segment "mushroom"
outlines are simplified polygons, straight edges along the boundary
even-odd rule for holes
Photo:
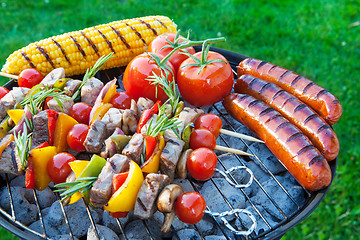
[[[170,184],[165,187],[160,194],[157,201],[157,206],[158,210],[164,214],[164,221],[163,225],[161,229],[161,232],[166,233],[170,231],[170,228],[175,217],[175,208],[174,208],[177,198],[184,193],[183,189],[178,185],[174,184]]]
[[[187,150],[183,152],[179,159],[178,163],[177,164],[176,170],[177,174],[180,178],[185,179],[187,174],[186,169],[186,163],[188,158],[192,151],[192,149],[187,149]]]

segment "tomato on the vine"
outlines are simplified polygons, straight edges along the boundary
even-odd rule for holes
[[[114,107],[120,109],[130,109],[131,105],[131,98],[127,93],[123,91],[124,92],[118,92],[114,95],[110,101],[110,102],[113,106]]]
[[[219,136],[221,128],[222,128],[222,122],[221,118],[217,115],[212,113],[207,113],[209,114],[204,114],[197,118],[194,124],[196,129],[203,128],[208,129],[215,137],[216,138]]]
[[[187,160],[186,166],[188,171],[193,178],[197,180],[204,181],[209,179],[214,175],[216,166],[217,164],[217,157],[213,150],[212,150],[208,148],[201,147],[203,148],[194,149],[196,150],[192,151]]]
[[[158,53],[164,56],[168,55],[176,46],[174,43],[175,41],[176,34],[174,33],[166,33],[156,37],[149,45],[148,47],[148,51],[151,52]],[[179,68],[181,63],[189,57],[185,55],[180,52],[187,52],[194,55],[195,51],[193,47],[187,47],[187,48],[179,50],[177,50],[170,56],[169,60],[174,67],[176,72],[177,72]],[[185,41],[180,39],[179,43],[183,43]],[[169,40],[172,44],[168,43]],[[183,37],[180,34],[179,37]]]
[[[18,77],[18,83],[19,87],[22,87],[31,88],[36,85],[40,83],[43,79],[44,78],[42,74],[37,70],[33,68],[29,68],[25,69],[21,72],[20,73]]]
[[[183,194],[178,198],[175,204],[175,211],[179,220],[180,220],[185,223],[191,224],[195,224],[199,222],[202,218],[204,214],[204,212],[206,208],[206,204],[205,200],[202,195],[194,191],[190,191]]]
[[[87,134],[89,130],[89,126],[85,124],[75,124],[68,133],[67,138],[67,142],[69,146],[69,147],[78,152],[85,151],[85,148],[83,144],[86,138]]]
[[[71,107],[69,111],[69,116],[70,116],[80,123],[87,124],[89,123],[89,118],[92,107],[86,103],[84,102],[78,102],[71,106]]]
[[[165,65],[172,71],[167,74],[161,69],[151,56],[151,54],[155,55],[161,60],[165,57],[161,55],[153,53],[143,53],[134,58],[127,66],[124,73],[123,77],[123,81],[124,87],[128,95],[137,100],[140,97],[145,97],[150,99],[154,101],[159,100],[165,102],[168,98],[168,97],[160,86],[155,86],[147,79],[155,73],[156,75],[160,76],[163,71],[164,76],[168,75],[167,80],[169,81],[173,81],[174,68],[170,62],[166,62]],[[156,94],[156,88],[157,90],[157,97]]]
[[[65,152],[62,152],[57,154],[52,158],[50,159],[47,165],[47,171],[50,178],[55,184],[65,182],[67,177],[70,173],[72,171],[68,163],[76,160],[74,156],[70,154]]]
[[[195,106],[200,107],[211,105],[219,101],[227,95],[231,91],[234,81],[232,69],[225,57],[218,53],[209,51],[206,59],[202,57],[202,52],[195,53],[193,56],[199,60],[198,62],[191,58],[186,59],[181,65],[177,75],[177,82],[181,95],[185,101]],[[198,66],[190,65],[188,64],[198,64]]]
[[[195,149],[203,147],[214,149],[216,145],[216,139],[214,135],[207,129],[203,128],[199,128],[201,129],[196,129],[191,133],[190,138],[189,144],[191,149]]]
[[[9,91],[9,90],[4,87],[0,87],[0,99],[6,95]]]

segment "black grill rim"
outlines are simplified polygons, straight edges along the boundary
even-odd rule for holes
[[[328,191],[335,177],[338,159],[337,157],[336,159],[330,162],[329,163],[332,173],[332,181],[328,187],[316,192],[308,192],[308,197],[303,205],[290,216],[281,221],[274,227],[258,235],[253,236],[254,234],[250,235],[251,239],[280,239],[285,233],[305,219],[309,215],[313,212],[323,199]],[[35,234],[28,230],[19,222],[15,220],[13,217],[0,207],[0,226],[22,239],[46,239],[46,235],[43,233]],[[236,72],[236,66],[243,60],[247,58],[247,56],[224,49],[212,47],[209,50],[221,53],[226,57],[235,72]],[[98,74],[105,76],[109,79],[108,72],[110,71],[116,72],[114,76],[119,76],[122,71],[118,69],[112,69],[103,71]],[[15,81],[11,80],[3,86],[10,89],[16,85]],[[123,226],[121,224],[117,218],[117,220],[119,227],[125,238]],[[196,46],[195,49],[197,52],[201,50],[201,46]],[[228,240],[228,237],[221,227],[221,231]],[[219,228],[221,223],[214,219]],[[196,190],[196,188],[191,179],[190,182]],[[152,238],[150,231],[148,230],[150,238]],[[89,216],[91,218],[90,212],[88,210]],[[72,238],[72,234],[70,230],[70,235]],[[67,216],[65,213],[65,219]],[[145,226],[146,226],[145,220],[144,222]]]

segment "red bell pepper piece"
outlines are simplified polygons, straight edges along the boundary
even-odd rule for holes
[[[141,129],[154,114],[158,113],[159,109],[160,104],[161,106],[161,102],[159,99],[151,108],[144,111],[139,120],[137,131],[137,133],[140,133],[141,131]]]
[[[116,174],[115,174],[112,179],[113,193],[114,193],[123,185],[126,180],[126,179],[128,176],[129,172],[124,172]]]
[[[54,143],[54,138],[55,132],[56,122],[58,115],[58,113],[56,111],[48,109],[49,110],[46,110],[48,118],[48,124],[49,140],[49,144],[51,147]]]
[[[145,144],[146,148],[145,150],[146,160],[148,160],[150,158],[154,151],[156,146],[156,138],[151,136],[146,135],[144,136],[145,140]]]
[[[110,212],[110,216],[114,217],[115,218],[125,218],[128,214],[128,212]]]
[[[48,147],[49,145],[50,144],[46,141],[40,144],[40,145],[35,148],[36,149],[45,148],[43,147]]]
[[[27,189],[35,189],[35,175],[33,167],[31,158],[29,158],[26,171],[25,174],[25,185]]]

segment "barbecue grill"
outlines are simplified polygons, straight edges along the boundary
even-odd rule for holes
[[[325,196],[330,186],[317,192],[311,192],[302,188],[305,197],[304,201],[299,202],[286,188],[283,184],[279,182],[270,169],[263,164],[263,160],[252,151],[248,142],[241,140],[251,153],[255,155],[255,161],[262,165],[271,178],[275,180],[277,188],[284,192],[286,197],[296,206],[293,211],[284,213],[283,208],[274,198],[262,185],[255,175],[254,180],[250,188],[257,186],[259,190],[263,192],[267,199],[266,203],[274,206],[276,210],[280,214],[281,218],[276,225],[271,225],[269,217],[257,208],[259,205],[254,204],[246,189],[238,189],[252,208],[254,215],[267,226],[267,229],[259,232],[254,232],[247,237],[230,234],[228,229],[224,225],[219,218],[212,217],[214,226],[220,229],[217,234],[221,233],[226,239],[231,239],[235,238],[242,239],[279,239],[289,230],[299,223],[313,211]],[[6,187],[9,194],[9,198],[11,210],[9,213],[0,207],[0,225],[4,228],[21,238],[26,239],[51,239],[48,235],[43,221],[44,217],[40,210],[41,210],[36,192],[33,189],[33,193],[43,232],[34,231],[17,219],[14,209],[13,194],[10,188],[10,177],[5,174],[4,182],[0,182],[0,187]],[[217,113],[222,119],[224,124],[231,130],[235,131],[236,129],[233,125],[234,120],[231,117],[221,110],[221,103],[218,103],[206,110],[209,112]],[[228,60],[234,70],[240,61],[246,58],[246,56],[229,51],[217,48],[210,49],[216,51],[224,55]],[[120,75],[124,68],[120,69],[114,69],[100,72],[97,77],[105,81],[112,79]],[[231,203],[216,181],[209,179],[215,186],[217,190],[216,194],[220,195],[226,203],[230,209],[234,209]],[[70,239],[74,239],[72,230],[69,223],[71,216],[66,213],[63,203],[61,205],[62,213],[64,217]],[[97,228],[91,212],[88,206],[84,204],[85,205],[88,216],[83,216],[90,219],[91,224],[95,230],[95,235],[99,237],[99,232]],[[149,239],[156,239],[154,232],[152,232],[147,220],[143,220],[143,226],[147,232]],[[250,159],[246,157],[234,156],[237,165],[246,166]],[[129,239],[125,232],[124,227],[120,221],[116,219],[118,229],[122,234],[121,238]],[[188,180],[195,191],[199,191],[199,183],[190,177]],[[337,159],[329,163],[332,171],[332,178],[334,178],[336,170]],[[221,136],[219,137],[223,145],[230,146],[229,140]],[[244,216],[236,213],[234,217],[242,223]],[[11,81],[4,85],[10,89],[17,84]],[[225,170],[228,170],[220,157],[218,164]],[[230,179],[236,182],[235,178],[230,173]],[[198,228],[195,224],[194,229],[199,232]],[[200,51],[199,46],[195,50]],[[199,233],[202,239],[205,237]],[[59,200],[60,195],[56,195]],[[176,231],[173,236],[177,236]]]

